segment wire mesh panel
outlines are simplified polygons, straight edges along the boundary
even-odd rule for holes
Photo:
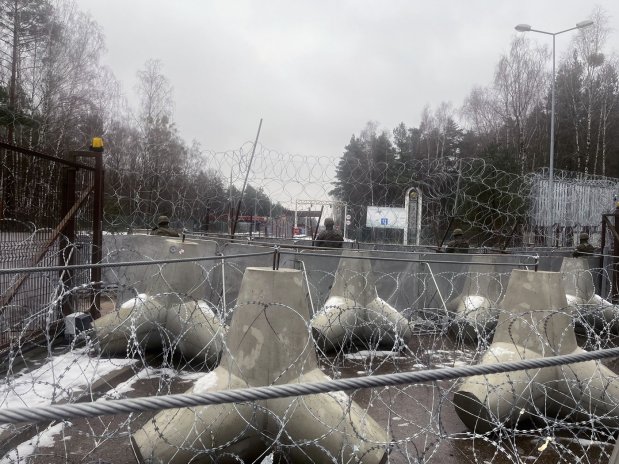
[[[2,195],[0,202],[0,265],[4,269],[84,263],[90,262],[90,255],[85,252],[92,242],[92,200],[87,199],[92,194],[93,172],[91,167],[70,162],[30,150],[2,143],[0,149],[2,156],[2,175],[0,179],[0,188]],[[88,269],[71,276],[65,271],[53,271],[31,274],[25,273],[5,274],[0,277],[0,326],[0,349],[5,349],[16,340],[23,342],[26,335],[36,335],[47,329],[59,319],[64,305],[68,311],[82,311],[90,307],[91,302],[86,303],[83,298],[68,298],[57,307],[49,307],[56,294],[65,292],[59,284],[80,286],[91,281]]]

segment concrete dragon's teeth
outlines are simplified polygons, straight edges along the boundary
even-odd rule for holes
[[[389,436],[367,413],[343,392],[251,402],[166,410],[159,413],[132,436],[133,442],[141,457],[156,463],[186,463],[200,455],[205,463],[216,457],[217,462],[251,462],[264,454],[273,445],[281,445],[291,462],[300,463],[329,462],[336,456],[344,462],[379,464],[385,461],[389,448]],[[190,392],[206,393],[255,386],[328,381],[327,376],[319,370],[309,324],[309,311],[302,282],[302,272],[290,269],[246,268],[220,366],[196,384]]]
[[[322,309],[312,318],[312,327],[317,333],[316,341],[320,349],[327,351],[337,350],[347,343],[368,346],[380,345],[395,348],[410,341],[412,333],[409,321],[394,308],[378,296],[376,289],[376,279],[372,270],[371,261],[367,259],[357,259],[368,255],[346,249],[343,253],[338,266],[332,288]]]
[[[614,373],[596,361],[587,361],[581,363],[501,374],[469,377],[462,382],[454,396],[453,403],[460,418],[470,429],[480,433],[485,433],[504,426],[515,426],[524,420],[541,414],[559,417],[569,421],[590,420],[592,416],[607,426],[619,427],[619,384]],[[502,310],[492,344],[481,360],[481,364],[497,363],[523,359],[533,359],[547,356],[584,352],[577,345],[573,327],[573,319],[568,309],[561,273],[513,270],[502,305]]]

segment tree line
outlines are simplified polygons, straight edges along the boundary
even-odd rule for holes
[[[549,166],[551,96],[551,50],[537,37],[521,33],[514,35],[508,50],[498,61],[492,82],[487,85],[474,87],[459,109],[446,102],[440,103],[434,110],[428,105],[422,111],[418,127],[408,126],[403,122],[391,130],[379,130],[377,123],[371,122],[357,135],[352,136],[337,166],[335,188],[330,192],[338,199],[357,206],[357,225],[363,225],[362,210],[366,205],[387,206],[403,206],[405,189],[431,181],[436,186],[435,175],[429,172],[435,160],[444,160],[443,166],[456,165],[459,158],[479,158],[508,173],[523,176]],[[555,82],[556,97],[554,167],[587,175],[619,177],[619,68],[616,54],[607,51],[607,39],[610,30],[606,13],[597,7],[592,13],[593,26],[573,32],[568,53],[559,58]],[[449,182],[457,182],[456,174]]]
[[[105,217],[109,227],[142,227],[151,225],[159,213],[178,218],[187,227],[202,228],[211,221],[223,220],[240,196],[238,184],[233,185],[222,172],[205,167],[208,155],[197,141],[184,141],[175,123],[173,89],[159,60],[149,60],[136,72],[137,108],[131,107],[111,70],[101,64],[106,42],[102,28],[72,0],[0,0],[0,136],[6,141],[64,158],[70,150],[86,148],[93,134],[105,139],[106,194]],[[332,195],[356,210],[368,205],[402,205],[404,191],[414,183],[433,182],[434,173],[424,176],[419,163],[425,163],[429,174],[433,161],[479,158],[506,172],[523,175],[548,166],[550,95],[549,50],[539,38],[519,33],[513,39],[507,52],[499,59],[492,83],[473,88],[459,109],[448,103],[424,108],[417,128],[403,122],[391,131],[380,130],[377,123],[370,123],[357,135],[353,135],[338,161]],[[556,132],[555,167],[593,175],[619,177],[619,146],[618,65],[616,56],[607,51],[608,20],[601,8],[593,11],[594,26],[573,32],[570,52],[560,59],[556,75]],[[276,215],[286,211],[257,186],[247,186],[240,215]],[[28,165],[15,166],[4,157],[0,184],[16,172],[30,173]]]
[[[160,213],[169,215],[182,226],[205,229],[210,222],[222,221],[231,204],[237,205],[240,194],[238,187],[227,183],[218,172],[204,167],[204,154],[199,142],[183,140],[174,121],[173,87],[163,72],[163,63],[151,58],[136,73],[136,88],[139,99],[138,108],[131,108],[111,70],[101,64],[101,58],[105,50],[105,36],[100,26],[72,0],[0,0],[0,137],[11,143],[63,158],[72,150],[87,148],[93,136],[102,136],[105,141],[106,194],[105,215],[108,228],[149,227]],[[241,215],[281,214],[283,207],[273,204],[261,189],[248,185],[241,206]],[[0,180],[5,190],[20,183],[13,177],[27,174],[36,160],[16,161],[5,155]],[[54,178],[60,173],[50,172],[48,178]],[[47,178],[41,177],[38,182],[45,183]]]

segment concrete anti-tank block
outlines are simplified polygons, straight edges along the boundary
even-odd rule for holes
[[[615,305],[596,294],[594,281],[590,268],[590,259],[581,257],[576,258],[570,257],[565,257],[562,262],[561,269],[568,307],[571,312],[576,318],[577,325],[597,331],[606,330],[614,334],[619,333],[619,306]]]
[[[134,434],[133,441],[142,458],[154,463],[217,462],[228,463],[251,462],[268,453],[271,447],[278,445],[293,463],[331,462],[334,458],[346,462],[377,464],[385,462],[389,445],[389,436],[369,415],[343,392],[262,401],[167,410],[161,412]],[[309,312],[300,271],[290,269],[250,268],[246,269],[220,364],[216,369],[199,380],[189,392],[206,393],[246,387],[324,381],[329,379],[318,367],[309,321]]]
[[[222,351],[225,326],[205,301],[196,301],[173,294],[152,296],[141,294],[126,302],[116,311],[107,314],[92,323],[102,353],[112,355],[127,355],[139,350],[162,349],[166,344],[168,349],[178,350],[187,359],[205,363],[210,366],[215,366]]]
[[[346,343],[365,345],[381,345],[397,348],[400,342],[409,343],[412,333],[409,321],[394,308],[378,296],[376,289],[376,281],[369,258],[370,254],[345,249],[339,263],[332,288],[323,307],[312,319],[312,326],[318,333],[317,340],[318,346],[324,351],[336,350]]]
[[[619,425],[619,384],[614,373],[597,361],[591,361],[564,366],[471,377],[464,380],[455,394],[453,401],[458,415],[469,428],[479,433],[485,433],[506,426],[516,426],[526,419],[542,414],[574,421],[593,418],[606,425],[615,427]],[[514,270],[511,275],[493,342],[479,363],[499,363],[508,361],[582,352],[576,342],[572,318],[569,313],[561,273]]]
[[[502,287],[499,276],[497,266],[493,265],[501,257],[490,256],[482,258],[488,260],[488,264],[470,264],[467,269],[462,290],[458,295],[446,303],[446,307],[450,320],[450,329],[457,336],[466,340],[475,342],[480,338],[486,338],[495,328],[499,315],[498,306],[501,296]]]

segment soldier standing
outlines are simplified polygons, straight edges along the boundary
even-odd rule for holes
[[[316,239],[315,246],[320,247],[325,247],[342,248],[343,242],[343,238],[341,234],[334,230],[334,220],[331,218],[326,218],[324,222],[325,230],[320,233]]]
[[[157,226],[151,231],[150,235],[166,236],[173,237],[179,237],[179,233],[173,229],[169,228],[169,222],[170,222],[168,217],[164,215],[159,216]]]
[[[580,241],[576,249],[573,253],[572,257],[583,257],[594,253],[594,249],[593,245],[589,243],[589,234],[582,232],[579,237]]]
[[[447,243],[446,250],[447,253],[468,253],[469,249],[469,243],[463,236],[463,231],[458,228],[453,231],[453,240]]]

